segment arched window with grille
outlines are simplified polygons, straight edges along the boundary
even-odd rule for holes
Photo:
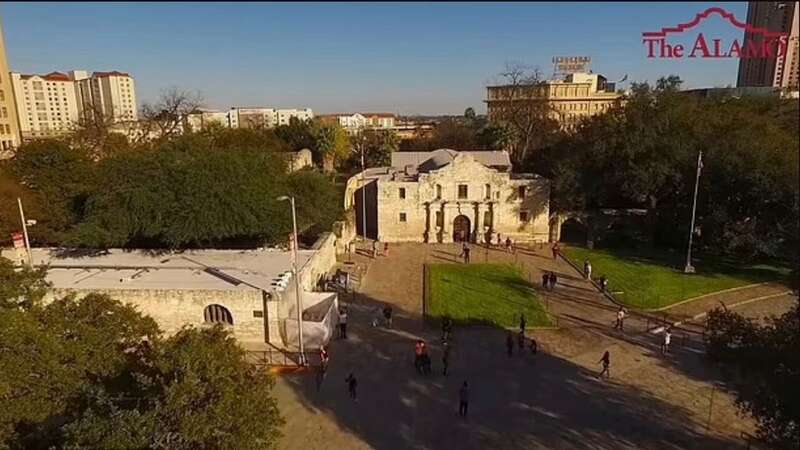
[[[207,323],[214,324],[233,325],[233,319],[231,314],[229,310],[223,306],[217,304],[213,304],[208,306],[204,310],[204,322]]]

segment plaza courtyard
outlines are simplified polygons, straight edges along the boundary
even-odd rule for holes
[[[603,297],[564,260],[553,260],[548,247],[521,250],[516,253],[473,247],[472,262],[514,264],[533,281],[538,299],[557,324],[557,329],[529,329],[527,335],[539,341],[539,355],[515,351],[510,359],[505,352],[503,328],[455,326],[449,376],[441,376],[440,329],[422,319],[423,263],[459,263],[460,249],[453,245],[392,244],[389,254],[373,260],[357,254],[354,261],[368,268],[356,295],[342,299],[349,307],[349,339],[332,341],[330,369],[318,392],[313,374],[303,373],[278,375],[275,391],[286,424],[280,449],[451,449],[596,448],[609,449],[746,448],[741,433],[753,433],[753,419],[738,415],[731,395],[726,391],[715,368],[704,363],[699,333],[677,330],[673,336],[673,352],[663,357],[659,350],[662,336],[652,318],[632,313],[626,321],[624,334],[612,329],[617,306]],[[413,344],[419,337],[429,342],[434,374],[419,376],[413,368]],[[778,313],[770,304],[784,308],[792,302],[779,291],[774,299],[748,305],[755,314]],[[468,420],[458,417],[458,389],[464,380],[469,382],[471,393]],[[373,327],[371,321],[387,303],[395,312],[393,328]],[[543,271],[554,271],[560,279],[555,291],[544,291],[535,283]],[[605,350],[611,353],[611,379],[598,381],[599,360]],[[348,399],[345,379],[351,372],[358,378],[358,403]]]

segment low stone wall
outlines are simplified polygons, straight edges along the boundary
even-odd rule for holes
[[[153,318],[165,334],[174,334],[185,325],[204,326],[204,309],[211,304],[221,305],[230,311],[233,319],[233,325],[230,329],[237,340],[243,342],[262,343],[266,341],[267,328],[265,324],[265,317],[254,317],[254,311],[260,311],[264,316],[264,300],[262,291],[254,289],[226,290],[183,290],[171,289],[167,290],[85,289],[65,289],[61,288],[52,290],[44,300],[48,302],[74,293],[79,299],[90,293],[105,294],[114,299],[133,306],[140,312]]]

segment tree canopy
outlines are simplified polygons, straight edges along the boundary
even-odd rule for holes
[[[85,149],[65,140],[42,140],[24,144],[4,167],[0,167],[0,189],[23,198],[29,217],[37,220],[37,226],[29,228],[32,244],[66,245],[85,247],[159,247],[180,248],[204,246],[217,247],[241,247],[276,243],[284,240],[291,230],[291,213],[286,204],[279,203],[276,198],[283,195],[295,195],[299,209],[298,219],[301,231],[329,229],[332,223],[339,218],[341,201],[332,201],[331,194],[338,191],[327,177],[290,174],[286,168],[290,146],[271,130],[213,129],[187,133],[130,151],[114,152],[103,158],[95,158]],[[1,227],[9,232],[19,229],[16,199],[0,202],[0,209],[11,212],[0,221]]]
[[[800,350],[800,301],[791,310],[778,318],[772,317],[763,325],[720,307],[710,312],[708,318],[708,331],[706,335],[708,357],[735,370],[731,377],[737,393],[737,403],[741,409],[752,414],[757,419],[759,437],[781,448],[794,449],[800,445]]]
[[[561,140],[528,160],[526,167],[553,179],[552,208],[560,211],[616,207],[648,209],[650,229],[647,233],[655,244],[685,246],[686,234],[674,231],[688,229],[699,151],[703,154],[697,209],[698,245],[730,253],[751,256],[789,256],[798,243],[798,178],[798,131],[796,117],[793,123],[784,117],[793,104],[776,98],[699,98],[677,91],[680,80],[674,77],[659,80],[654,88],[647,84],[635,84],[625,104],[585,120],[574,133],[564,135]]]

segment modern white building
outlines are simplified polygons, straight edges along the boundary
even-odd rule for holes
[[[195,112],[191,113],[186,116],[186,125],[189,131],[199,131],[207,128],[213,125],[219,126],[227,128],[230,127],[229,114],[230,113],[221,111],[201,109],[197,109]]]
[[[347,131],[352,133],[365,129],[376,129],[389,130],[394,128],[396,116],[391,113],[360,113],[340,113],[328,114],[320,116],[324,121],[337,124]]]
[[[293,117],[303,121],[313,119],[314,115],[310,108],[296,109],[282,109],[259,107],[232,107],[228,112],[228,125],[232,128],[271,128],[280,125],[287,125]]]
[[[79,110],[74,81],[66,73],[54,72],[44,75],[30,75],[11,72],[11,76],[22,138],[27,139],[49,137],[68,132],[79,122]]]

